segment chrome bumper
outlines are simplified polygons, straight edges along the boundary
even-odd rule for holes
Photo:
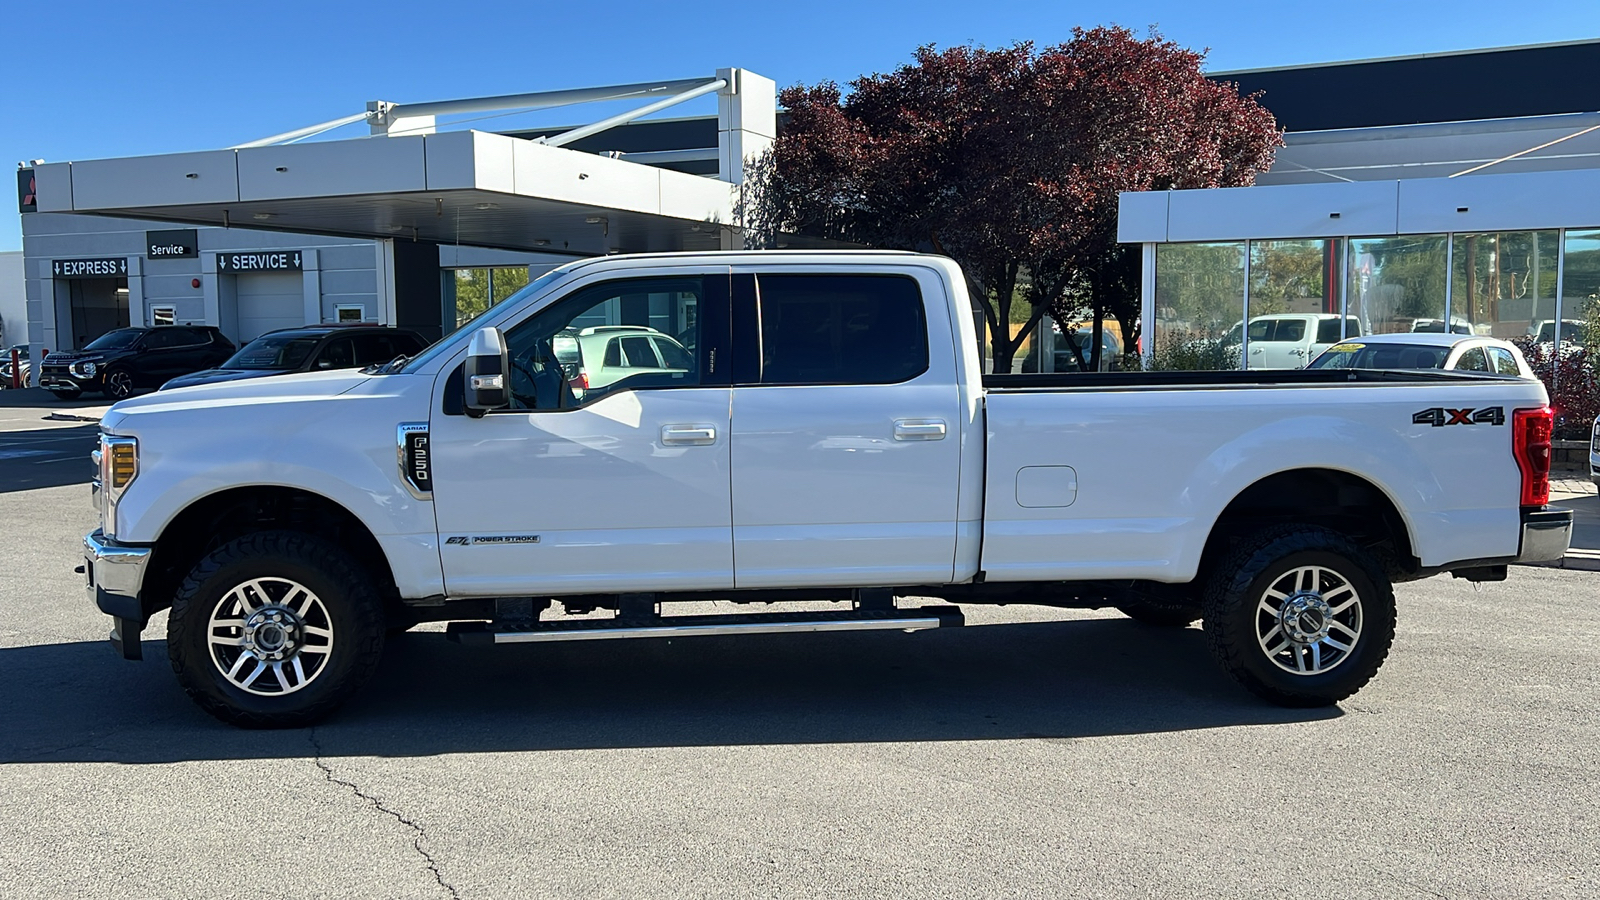
[[[1546,562],[1560,560],[1565,556],[1570,545],[1573,527],[1573,510],[1554,507],[1523,510],[1519,551],[1515,563]]]
[[[125,659],[141,659],[139,635],[144,625],[144,613],[140,598],[144,578],[153,548],[122,545],[107,539],[99,529],[84,537],[86,589],[91,603],[102,612],[114,618],[110,640]]]

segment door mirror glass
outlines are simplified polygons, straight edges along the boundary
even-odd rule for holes
[[[509,364],[506,343],[498,328],[486,327],[473,333],[464,367],[465,411],[469,416],[478,417],[491,410],[504,408],[509,405],[508,381]]]

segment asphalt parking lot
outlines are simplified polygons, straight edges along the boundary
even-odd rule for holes
[[[92,425],[33,419],[0,436],[0,787],[0,896],[441,897],[575,896],[1573,897],[1600,896],[1600,572],[1518,568],[1504,584],[1476,586],[1444,577],[1399,587],[1400,637],[1380,678],[1340,708],[1294,712],[1263,705],[1233,685],[1207,657],[1200,630],[1156,631],[1115,615],[1013,607],[970,610],[970,628],[913,635],[815,635],[471,649],[419,631],[393,641],[374,685],[336,718],[312,730],[262,733],[220,726],[184,698],[164,661],[163,618],[151,625],[144,663],[114,659],[76,573],[79,536],[94,525],[85,484]]]

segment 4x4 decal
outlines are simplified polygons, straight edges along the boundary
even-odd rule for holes
[[[1436,407],[1413,413],[1413,424],[1440,427],[1451,425],[1467,425],[1484,424],[1498,426],[1505,425],[1505,417],[1503,407],[1496,406],[1482,409],[1465,408],[1455,409]]]

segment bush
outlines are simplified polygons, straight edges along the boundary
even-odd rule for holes
[[[1589,438],[1593,421],[1600,412],[1600,383],[1597,379],[1597,364],[1600,358],[1594,351],[1570,346],[1557,356],[1550,343],[1537,343],[1529,339],[1514,340],[1519,347],[1534,373],[1545,384],[1555,416],[1554,439],[1583,441]]]
[[[1205,371],[1232,370],[1240,368],[1239,346],[1235,344],[1225,344],[1219,339],[1192,333],[1181,332],[1164,336],[1157,344],[1152,355],[1150,371]]]

